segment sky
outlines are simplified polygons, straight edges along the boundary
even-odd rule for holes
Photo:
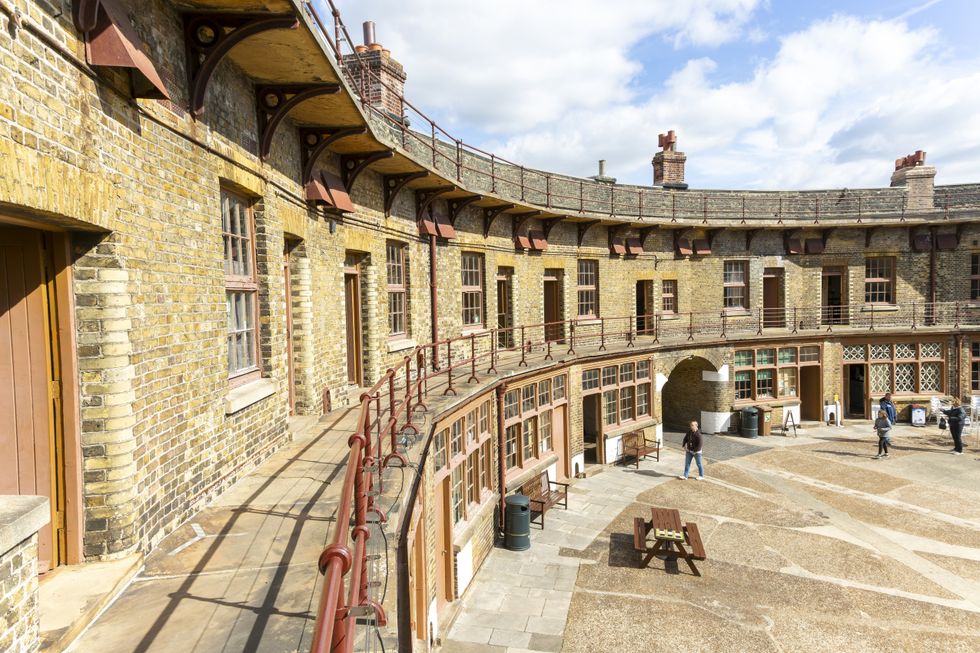
[[[529,167],[579,176],[596,175],[598,159],[606,159],[606,173],[622,183],[650,184],[658,133],[676,130],[678,150],[687,154],[686,180],[692,188],[776,189],[887,187],[895,159],[920,149],[928,153],[927,164],[937,166],[936,184],[980,182],[980,3],[976,0],[511,0],[334,0],[353,38],[359,42],[363,20],[375,20],[377,38],[407,70],[406,98],[457,138]]]

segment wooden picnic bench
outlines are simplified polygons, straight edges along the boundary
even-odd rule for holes
[[[659,442],[645,437],[644,431],[639,430],[625,433],[622,437],[623,454],[624,458],[628,455],[633,457],[637,470],[641,458],[645,459],[648,454],[656,454],[656,461],[659,462],[660,448]]]
[[[651,511],[651,518],[648,522],[641,517],[634,517],[634,548],[639,554],[641,568],[647,567],[652,559],[658,555],[669,559],[683,558],[695,576],[702,576],[693,561],[706,560],[706,554],[699,530],[696,523],[691,522],[681,525],[679,510],[653,507]],[[655,543],[652,547],[648,545],[648,539],[652,530]],[[690,547],[690,552],[685,548],[685,544]]]
[[[540,526],[544,529],[544,514],[551,507],[559,505],[567,510],[567,491],[569,484],[550,480],[548,472],[544,471],[539,476],[528,481],[521,487],[521,493],[527,496],[531,505],[532,515],[531,522],[534,523],[533,513],[538,512],[540,516]]]

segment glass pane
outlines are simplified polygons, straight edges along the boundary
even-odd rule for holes
[[[797,392],[797,368],[784,368],[779,370],[779,396],[796,396]]]
[[[761,349],[756,352],[756,364],[760,366],[763,365],[770,365],[774,363],[775,350],[771,349]]]
[[[898,363],[895,367],[895,392],[902,393],[911,393],[915,392],[915,363]]]
[[[633,380],[633,375],[634,365],[631,363],[628,363],[620,365],[620,383],[628,382]]]
[[[889,360],[892,356],[891,344],[872,344],[870,347],[870,356],[872,360]]]
[[[820,350],[819,346],[805,346],[800,348],[800,362],[814,362],[819,361],[819,356]]]
[[[916,348],[914,343],[897,343],[895,346],[895,355],[896,359],[916,359]]]
[[[560,376],[554,377],[553,382],[553,401],[563,400],[565,397],[565,383],[566,377],[564,375]]]
[[[891,378],[892,366],[889,364],[874,364],[870,366],[870,391],[875,394],[890,392],[892,390],[891,385]]]
[[[924,358],[942,358],[942,347],[941,343],[933,342],[929,342],[927,343],[922,343],[920,347],[921,357]]]
[[[636,375],[638,379],[649,378],[649,368],[650,364],[649,361],[639,361],[636,365]]]
[[[603,368],[602,373],[602,382],[603,386],[616,384],[616,380],[617,366],[608,366]]]
[[[941,363],[935,362],[928,362],[920,364],[920,392],[942,392],[942,367]]]
[[[780,364],[791,364],[796,362],[796,348],[780,348],[778,354]]]
[[[753,362],[753,352],[750,350],[741,350],[735,352],[734,362],[735,366],[752,366]]]

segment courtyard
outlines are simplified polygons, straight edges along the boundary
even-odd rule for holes
[[[976,454],[976,435],[970,435],[968,456],[949,456],[949,437],[932,425],[919,429],[899,424],[890,458],[875,461],[875,439],[863,421],[844,428],[814,427],[794,438],[771,437],[748,440],[726,436],[708,436],[706,481],[678,480],[684,459],[678,446],[667,446],[658,462],[606,468],[571,486],[568,511],[549,510],[544,531],[533,525],[531,550],[518,553],[496,548],[467,590],[443,651],[459,653],[518,651],[975,651],[980,648],[980,493],[975,484],[980,458]],[[654,559],[647,569],[639,569],[632,534],[633,517],[648,516],[651,506],[678,508],[684,521],[698,523],[707,554],[698,579],[684,564]]]

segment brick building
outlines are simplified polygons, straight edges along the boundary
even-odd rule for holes
[[[774,409],[772,420],[824,420],[828,411],[864,419],[881,393],[894,392],[900,405],[980,391],[980,227],[980,186],[935,187],[923,154],[898,160],[889,188],[798,192],[699,191],[687,188],[672,131],[653,160],[655,188],[614,184],[526,169],[470,149],[402,119],[404,69],[371,36],[356,54],[341,53],[300,0],[229,3],[152,0],[20,0],[0,4],[0,426],[3,455],[0,494],[48,497],[50,523],[1,552],[4,571],[24,585],[39,571],[144,552],[288,440],[290,415],[314,415],[357,403],[360,392],[402,365],[465,376],[468,360],[534,354],[538,361],[471,390],[458,378],[459,402],[426,417],[420,486],[405,493],[404,552],[414,571],[397,579],[406,600],[391,608],[419,641],[438,637],[497,534],[499,498],[546,470],[559,481],[620,458],[622,433],[643,429],[651,436],[695,418],[711,433],[735,429],[740,408],[761,403]],[[17,600],[18,617],[0,638],[0,649],[31,650],[30,602]]]

